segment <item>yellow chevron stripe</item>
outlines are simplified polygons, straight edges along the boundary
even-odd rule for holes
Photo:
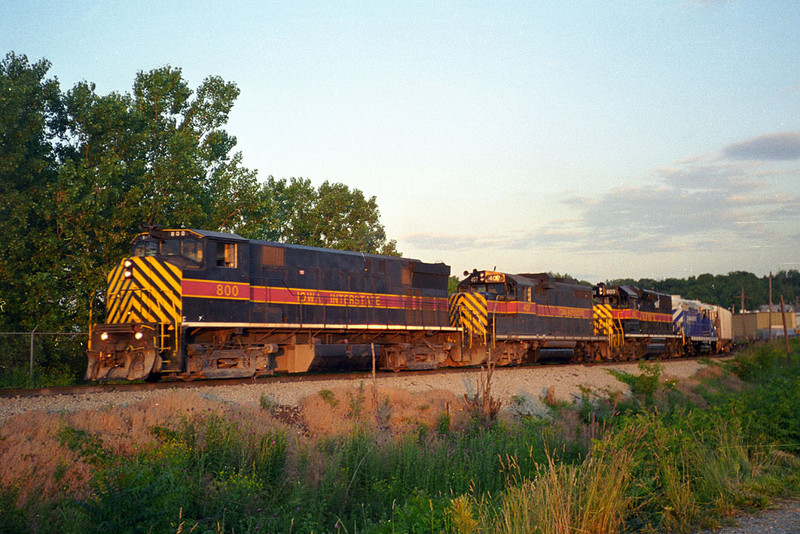
[[[179,268],[151,257],[143,258],[137,257],[124,259],[109,275],[107,323],[147,322],[180,323],[182,314],[181,285],[182,274]],[[129,278],[124,277],[126,260],[132,263],[130,270],[133,275]]]
[[[149,260],[150,268],[149,272],[151,281],[157,288],[163,300],[158,303],[160,305],[168,305],[173,310],[181,307],[181,273],[179,269],[171,264],[159,262],[154,258],[150,257],[145,259]]]
[[[466,332],[474,336],[485,336],[488,329],[488,312],[485,298],[481,295],[476,293],[457,293],[449,297],[449,316],[451,325],[457,327],[463,327]]]
[[[595,335],[611,335],[613,331],[612,306],[607,304],[595,304],[593,307],[593,317],[594,331]]]
[[[611,304],[595,304],[593,307],[593,323],[595,335],[603,335],[608,337],[610,347],[615,348],[624,345],[624,334],[620,325],[615,323],[613,317],[613,309]]]

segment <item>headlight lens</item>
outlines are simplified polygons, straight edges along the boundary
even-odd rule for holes
[[[143,333],[141,332],[136,332],[134,335],[135,339],[137,340],[141,340],[143,337]]]
[[[100,339],[104,341],[108,340],[109,336],[110,335],[106,332],[102,332],[100,336]]]

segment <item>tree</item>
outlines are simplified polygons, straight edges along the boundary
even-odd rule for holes
[[[10,52],[0,63],[0,229],[3,237],[0,241],[0,297],[4,302],[3,310],[0,314],[0,326],[13,329],[21,325],[31,329],[37,325],[53,325],[59,322],[53,307],[60,289],[58,281],[44,274],[56,267],[58,251],[57,243],[45,239],[52,227],[41,215],[45,207],[46,193],[56,179],[60,136],[63,131],[64,117],[58,80],[45,78],[51,65],[45,59],[32,64],[26,56]]]
[[[615,281],[607,282],[612,285],[624,283],[659,291],[726,307],[739,309],[741,302],[741,292],[744,291],[746,297],[745,308],[752,310],[768,303],[768,276],[758,277],[750,272],[736,271],[723,275],[702,274],[684,279],[670,278],[660,281],[650,279]],[[777,272],[774,277],[773,289],[774,301],[781,295],[789,302],[793,302],[796,297],[800,295],[800,272],[795,270]]]
[[[71,149],[61,168],[52,196],[60,198],[52,214],[69,263],[70,282],[76,289],[76,299],[102,287],[102,277],[118,259],[127,253],[130,240],[143,224],[157,224],[166,227],[191,227],[235,232],[255,223],[260,213],[260,191],[255,172],[241,166],[241,153],[230,154],[237,141],[222,129],[239,92],[235,85],[216,77],[208,77],[194,93],[182,77],[180,69],[165,67],[136,74],[132,95],[113,93],[106,96],[96,95],[93,84],[80,83],[64,97],[70,125]]]
[[[314,220],[317,224],[316,236],[321,246],[338,249],[387,254],[397,254],[395,241],[387,241],[384,228],[379,221],[380,216],[375,195],[366,200],[361,190],[351,188],[341,183],[331,184],[326,180],[318,189]]]
[[[379,221],[380,215],[375,197],[365,198],[362,191],[350,188],[344,184],[325,182],[316,190],[309,180],[303,178],[279,179],[269,177],[262,190],[265,215],[258,227],[247,236],[259,239],[362,252],[398,255],[395,240],[387,240],[384,228]]]

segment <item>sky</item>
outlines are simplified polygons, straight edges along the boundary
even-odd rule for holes
[[[800,266],[800,2],[775,0],[503,1],[205,1],[0,1],[0,52],[25,54],[32,62],[45,57],[64,91],[83,80],[95,83],[98,94],[131,92],[135,73],[169,65],[180,68],[192,88],[213,74],[236,83],[241,92],[225,129],[237,138],[245,166],[258,171],[259,179],[305,177],[314,183],[340,182],[376,197],[385,231],[405,256],[450,264],[454,275],[475,268],[512,272],[556,272],[594,282],[618,278],[678,278],[743,270],[763,275]]]

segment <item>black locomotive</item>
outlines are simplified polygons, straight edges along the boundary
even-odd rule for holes
[[[152,230],[133,239],[133,256],[124,259],[108,276],[107,323],[92,327],[86,379],[139,379],[163,374],[211,378],[245,377],[278,371],[289,372],[330,369],[367,368],[374,355],[381,367],[398,370],[434,368],[444,362],[458,337],[458,329],[449,324],[447,308],[447,285],[450,269],[447,265],[396,257],[365,254],[245,239],[233,234],[182,229],[178,230]]]

